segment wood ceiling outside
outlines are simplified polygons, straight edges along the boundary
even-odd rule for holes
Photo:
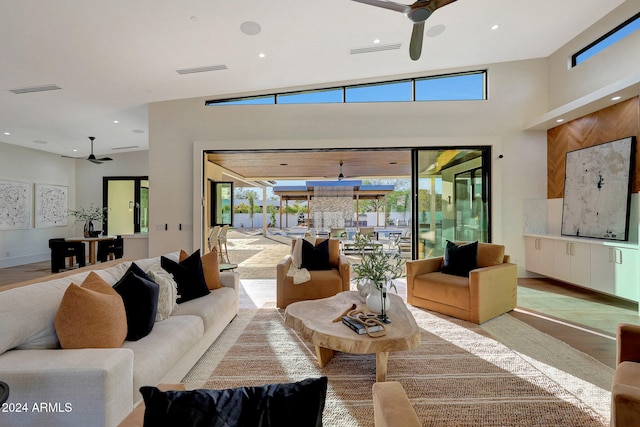
[[[292,151],[288,150],[266,151],[218,152],[208,153],[208,160],[248,180],[293,180],[336,179],[340,172],[340,161],[344,162],[342,172],[346,179],[384,178],[409,177],[411,173],[411,152],[408,148],[401,150],[324,150]]]

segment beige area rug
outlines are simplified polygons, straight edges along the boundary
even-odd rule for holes
[[[478,325],[410,307],[422,331],[421,346],[413,351],[391,353],[388,364],[388,380],[402,382],[423,426],[607,426],[609,414],[609,386],[613,370],[585,355],[507,315],[486,324],[486,330]],[[375,355],[339,354],[322,370],[318,368],[313,346],[300,340],[283,322],[283,314],[271,304],[261,309],[243,310],[184,380],[189,389],[200,388],[218,389],[231,387],[293,381],[324,375],[329,376],[329,387],[323,421],[325,426],[374,426],[371,389],[375,379]],[[502,341],[514,340],[515,350],[492,338],[488,330],[500,335]]]

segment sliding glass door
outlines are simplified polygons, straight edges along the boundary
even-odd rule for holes
[[[149,184],[148,177],[103,177],[103,204],[107,209],[106,221],[104,225],[106,233],[110,235],[125,235],[137,233],[148,233],[148,206]]]
[[[490,196],[489,192],[490,162],[490,147],[467,148],[416,149],[413,158],[413,184],[415,192],[413,235],[414,258],[424,259],[443,255],[447,240],[456,241],[473,241],[490,242]]]

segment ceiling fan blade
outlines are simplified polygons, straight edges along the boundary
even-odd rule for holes
[[[435,5],[435,9],[445,6],[456,1],[457,0],[434,0]]]
[[[413,26],[409,50],[411,59],[415,61],[419,59],[421,55],[424,30],[425,25],[424,21],[420,22],[416,22]]]
[[[113,159],[109,157],[105,157],[101,158],[97,159],[97,160],[102,161],[112,161]]]
[[[86,159],[93,163],[98,164],[102,164],[102,161],[99,160],[94,158],[93,159],[91,158]]]
[[[407,13],[410,9],[410,6],[402,4],[389,1],[381,0],[352,0],[357,2],[369,5],[383,8],[403,13]]]

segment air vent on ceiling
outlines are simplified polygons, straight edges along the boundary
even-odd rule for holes
[[[128,149],[137,148],[140,146],[136,145],[132,145],[134,146],[130,146],[114,147],[110,149],[112,150],[121,150]]]
[[[176,70],[178,74],[186,74],[197,73],[214,71],[223,70],[227,69],[226,65],[217,65],[213,66],[199,67],[195,68],[185,69]]]
[[[48,85],[34,86],[22,88],[14,89],[12,89],[9,91],[15,94],[20,94],[38,92],[56,90],[62,89],[60,87],[54,84],[50,84]]]
[[[392,44],[378,44],[371,46],[360,48],[356,48],[349,50],[352,55],[356,54],[369,53],[384,51],[401,49],[401,43],[394,43]]]

